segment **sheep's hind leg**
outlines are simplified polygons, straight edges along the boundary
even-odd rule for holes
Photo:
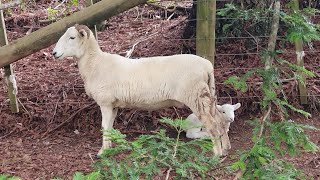
[[[221,138],[222,142],[223,155],[227,155],[228,150],[232,149],[231,148],[231,144],[230,141],[228,134],[228,132],[224,130]]]
[[[103,139],[102,146],[97,155],[98,157],[102,154],[104,149],[109,148],[112,146],[111,142],[107,136],[106,137],[107,133],[106,131],[112,129],[115,118],[117,114],[117,110],[119,109],[114,109],[110,106],[101,106],[100,109],[101,109],[102,117],[102,121]]]
[[[212,115],[211,116],[212,101],[211,95],[208,87],[204,85],[197,97],[198,98],[185,103],[195,114],[205,126],[206,129],[208,133],[212,138],[212,141],[214,145],[213,150],[214,154],[218,156],[222,156],[223,154],[222,149],[221,136],[220,138],[221,133],[220,132],[222,127],[220,127],[220,123],[215,119],[214,119]]]
[[[213,144],[214,144],[213,151],[216,156],[220,156],[224,155],[224,153],[222,147],[222,143],[220,135],[220,128],[218,124],[218,122],[216,122],[210,114],[206,113],[207,114],[200,114],[200,119],[205,126],[207,131],[207,133],[211,135]]]

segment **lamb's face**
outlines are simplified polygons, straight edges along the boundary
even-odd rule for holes
[[[82,56],[83,52],[83,48],[84,42],[83,44],[84,36],[87,36],[87,34],[82,34],[87,32],[80,32],[80,29],[79,31],[74,27],[69,27],[66,32],[61,36],[52,52],[55,58],[59,59],[63,59],[65,57],[70,57],[70,56],[79,58]]]
[[[238,107],[239,109],[241,105],[242,104],[238,103],[234,105],[229,104],[219,105],[217,105],[218,112],[219,111],[223,114],[224,118],[227,122],[233,122],[235,117],[234,111],[238,109]]]

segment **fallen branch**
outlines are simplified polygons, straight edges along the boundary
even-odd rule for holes
[[[42,136],[43,137],[47,136],[49,134],[58,129],[67,123],[73,120],[76,115],[82,111],[94,105],[95,104],[97,103],[95,102],[93,102],[81,108],[75,112],[67,119],[63,122],[59,124],[59,125],[54,128],[50,130],[45,132]]]

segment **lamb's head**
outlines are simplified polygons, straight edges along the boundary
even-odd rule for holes
[[[227,122],[231,122],[230,123],[234,121],[235,116],[234,111],[238,109],[238,107],[239,109],[241,105],[242,104],[238,103],[233,105],[230,104],[216,105],[218,111],[221,112],[224,117],[224,118]]]
[[[84,25],[80,25],[76,24],[75,26],[68,28],[66,32],[61,36],[52,52],[55,58],[61,59],[65,57],[69,57],[72,56],[78,58],[79,58],[84,54],[87,40],[90,38],[91,31],[88,27]]]

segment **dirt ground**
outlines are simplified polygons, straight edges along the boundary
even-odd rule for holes
[[[95,155],[101,147],[101,114],[97,105],[85,94],[83,82],[78,73],[76,61],[72,59],[54,60],[51,54],[52,46],[13,63],[16,76],[20,109],[20,113],[12,114],[8,104],[6,87],[3,76],[0,76],[0,80],[3,84],[0,89],[0,174],[6,173],[26,179],[47,179],[58,177],[69,180],[76,171],[91,172]],[[132,58],[194,52],[195,46],[194,37],[183,39],[183,34],[187,26],[188,16],[187,12],[179,11],[170,18],[157,8],[148,6],[139,6],[112,18],[105,22],[106,29],[98,33],[99,44],[104,51],[124,55],[138,42],[132,54]],[[217,42],[215,73],[218,100],[220,104],[232,101],[233,103],[241,102],[243,107],[236,113],[236,122],[231,125],[230,136],[233,149],[225,162],[232,162],[236,160],[236,150],[248,149],[251,144],[251,128],[246,121],[260,115],[259,102],[261,98],[261,93],[258,85],[261,80],[253,78],[249,80],[249,92],[243,93],[235,90],[229,85],[224,85],[223,81],[232,75],[244,74],[250,68],[262,67],[259,57],[253,53],[259,51],[246,46],[246,41],[241,39],[235,39],[223,42]],[[124,133],[131,139],[141,134],[147,134],[160,128],[166,128],[169,134],[175,134],[174,130],[158,121],[161,116],[174,118],[179,117],[186,117],[191,111],[187,109],[179,109],[170,108],[153,112],[123,109],[118,114],[114,127]],[[5,12],[8,40],[12,41],[48,24],[48,22],[43,22],[47,17],[46,8],[58,6],[52,1],[41,0],[39,1],[27,1],[24,9],[14,8],[9,12]],[[310,105],[303,108],[313,114],[312,118],[308,119],[295,115],[293,120],[320,128],[319,99],[320,89],[319,42],[314,42],[313,49],[306,52],[305,61],[305,67],[316,73],[316,77],[308,79],[307,85]],[[286,160],[294,163],[298,169],[303,169],[307,176],[313,179],[320,179],[320,153],[304,153],[294,158],[287,157]],[[291,103],[299,107],[297,81],[290,81],[284,85],[284,89],[290,98]],[[230,179],[233,175],[221,168],[215,171],[217,179]],[[308,132],[313,142],[320,146],[320,133]],[[289,53],[283,56],[294,63],[295,59],[295,53]],[[289,45],[283,45],[278,48],[283,48],[288,52],[294,52],[294,48]],[[192,3],[184,2],[183,7],[191,7]],[[76,11],[80,8],[72,8],[71,11]],[[261,46],[267,44],[262,42]]]

